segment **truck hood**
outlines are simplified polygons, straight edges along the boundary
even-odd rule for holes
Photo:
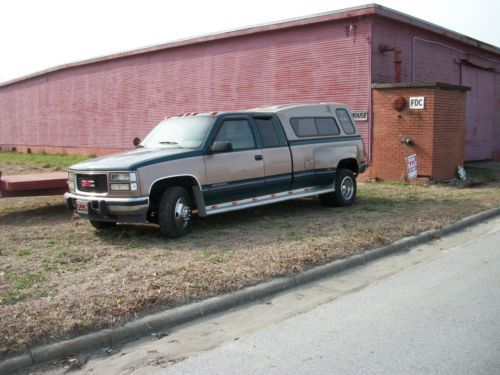
[[[135,170],[139,167],[162,162],[201,155],[203,151],[199,150],[176,148],[163,148],[157,149],[139,148],[134,150],[87,160],[71,166],[69,170],[86,171],[102,171],[125,170]]]

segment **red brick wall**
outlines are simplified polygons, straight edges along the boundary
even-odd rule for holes
[[[437,180],[446,180],[454,177],[457,165],[463,165],[465,156],[466,112],[466,98],[471,92],[452,90],[435,89],[435,95],[434,118],[433,162],[432,177]]]
[[[404,180],[407,173],[406,169],[405,156],[417,153],[418,172],[420,177],[427,177],[437,181],[452,179],[455,175],[456,167],[464,162],[465,114],[466,92],[460,89],[454,90],[437,86],[424,85],[412,87],[405,87],[411,85],[388,85],[393,87],[373,88],[373,147],[372,162],[367,175],[372,179]],[[421,110],[410,110],[407,105],[405,109],[400,112],[394,109],[392,104],[394,99],[399,96],[405,98],[408,103],[411,96],[425,96],[425,108]],[[409,147],[401,142],[408,137],[414,143]]]

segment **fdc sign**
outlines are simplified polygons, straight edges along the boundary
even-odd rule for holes
[[[409,104],[409,108],[412,109],[424,109],[425,99],[423,96],[421,97],[410,97]]]

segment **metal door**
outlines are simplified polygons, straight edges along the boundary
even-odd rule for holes
[[[477,160],[489,159],[492,157],[494,114],[494,86],[495,78],[494,73],[487,70],[477,68],[464,65],[462,68],[463,85],[470,87],[471,89],[467,94],[466,119],[465,152],[465,161]]]

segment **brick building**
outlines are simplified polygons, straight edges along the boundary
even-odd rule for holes
[[[0,148],[7,149],[73,153],[100,154],[130,148],[134,137],[142,137],[164,117],[192,111],[235,110],[265,105],[295,102],[343,102],[363,117],[358,122],[370,159],[374,145],[372,84],[401,82],[406,83],[438,82],[470,87],[466,97],[466,121],[464,138],[465,160],[500,159],[500,49],[446,29],[378,5],[373,4],[315,16],[191,39],[60,66],[0,84]]]

